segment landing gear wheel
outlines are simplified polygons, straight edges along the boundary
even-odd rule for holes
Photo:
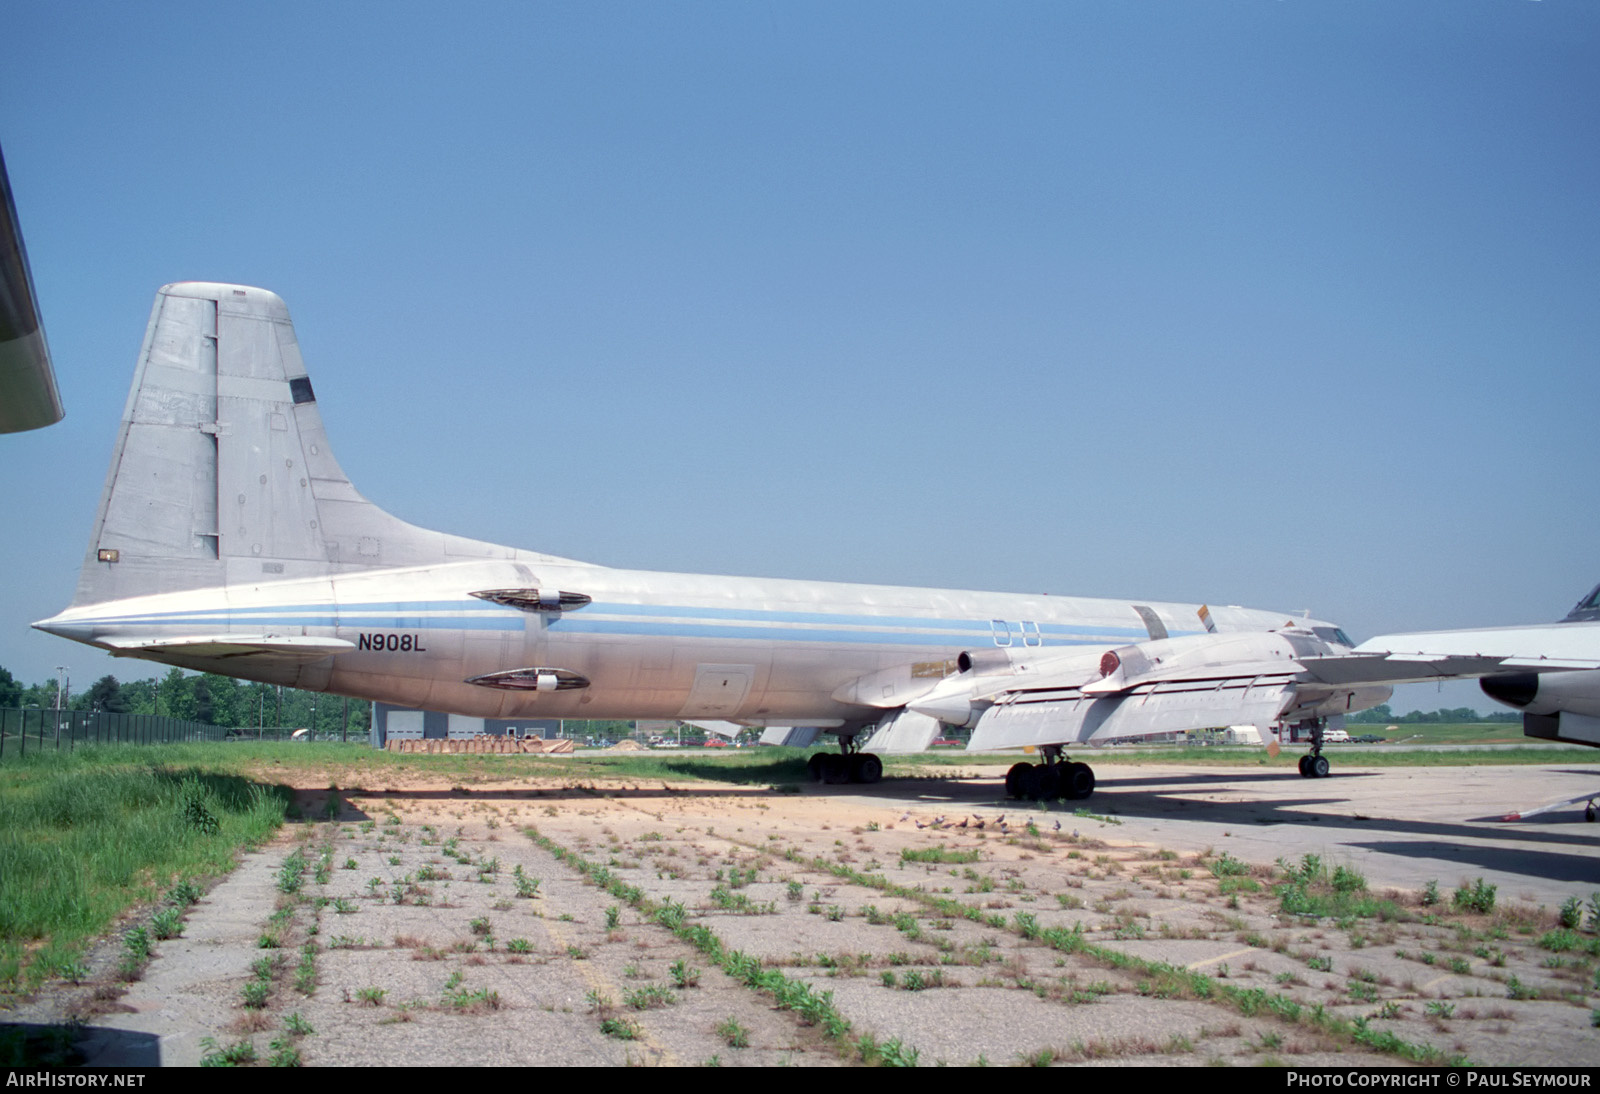
[[[1086,764],[1074,762],[1067,764],[1061,778],[1062,795],[1070,800],[1081,800],[1089,798],[1094,791],[1096,780],[1092,768]]]
[[[813,782],[823,782],[823,765],[829,754],[819,752],[812,755],[808,761],[808,771]]]
[[[1591,802],[1586,807],[1584,817],[1586,822],[1594,822],[1596,819],[1596,806]]]
[[[825,784],[836,785],[848,782],[850,778],[850,767],[847,757],[839,754],[821,753],[822,759],[821,769],[822,775],[822,780]]]
[[[1309,764],[1312,758],[1310,755],[1304,755],[1299,758],[1298,764],[1299,774],[1304,778],[1308,778],[1312,777],[1308,769]]]
[[[1034,769],[1034,764],[1022,762],[1014,765],[1008,770],[1005,780],[1005,789],[1008,796],[1013,799],[1019,799],[1025,796],[1028,783],[1028,777]]]
[[[1318,755],[1309,758],[1308,769],[1311,778],[1325,778],[1330,776],[1330,763],[1326,757]]]
[[[850,781],[866,784],[875,784],[880,781],[883,769],[881,759],[874,754],[864,753],[859,753],[850,757]]]
[[[1029,796],[1034,801],[1051,801],[1061,796],[1062,788],[1061,770],[1059,765],[1042,765],[1035,769]]]

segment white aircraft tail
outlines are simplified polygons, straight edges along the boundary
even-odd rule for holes
[[[73,605],[188,589],[308,577],[355,570],[527,555],[510,549],[424,530],[389,515],[356,492],[332,454],[287,308],[275,293],[246,286],[193,282],[167,285],[158,291]]]

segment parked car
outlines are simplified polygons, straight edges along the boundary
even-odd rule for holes
[[[708,737],[703,743],[704,747],[712,748],[729,747],[729,743],[727,741],[717,737]]]

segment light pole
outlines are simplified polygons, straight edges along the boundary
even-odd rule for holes
[[[68,676],[68,668],[64,666],[57,666],[58,676],[58,686],[55,723],[55,743],[58,750],[61,727],[61,716],[63,707],[70,703],[70,680]]]

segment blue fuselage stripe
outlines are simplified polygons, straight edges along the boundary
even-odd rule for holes
[[[1021,647],[1140,642],[1149,638],[1143,628],[1091,623],[1030,623],[1026,631],[1019,620],[969,619],[596,602],[579,611],[548,616],[547,630],[551,636],[588,634],[637,635],[744,640],[887,645],[960,648],[978,643],[990,646],[1001,633],[1010,639],[1005,645]],[[522,631],[528,617],[519,609],[458,600],[216,608],[99,618],[85,622],[97,626],[305,627],[348,630],[477,631]],[[1200,632],[1171,630],[1172,638]]]
[[[573,634],[603,634],[823,643],[919,646],[961,649],[973,644],[974,635],[921,631],[836,630],[786,627],[749,627],[726,624],[696,624],[680,622],[646,622],[562,619],[550,626],[550,635]],[[1038,644],[1053,646],[1094,643],[1096,639],[1052,637]],[[990,645],[993,639],[986,633],[978,637]],[[1019,634],[1012,644],[1020,648],[1024,645]],[[1121,642],[1120,638],[1099,640]]]

